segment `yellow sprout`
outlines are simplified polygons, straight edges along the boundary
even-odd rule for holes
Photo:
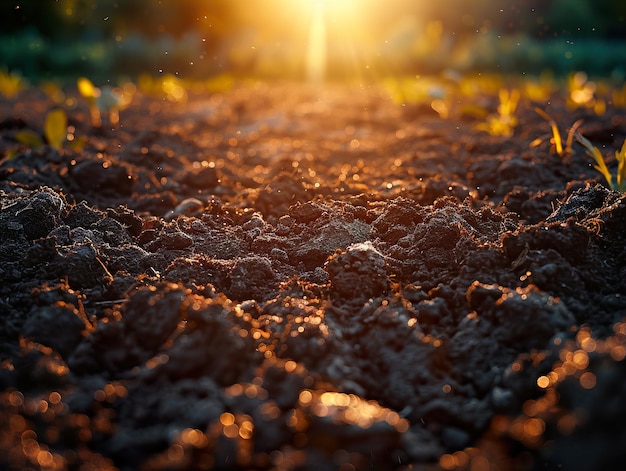
[[[615,156],[618,162],[617,179],[617,189],[621,192],[626,192],[626,140],[625,140],[620,150],[615,152]]]
[[[537,107],[535,111],[550,124],[553,136],[552,139],[553,145],[554,143],[556,153],[560,156],[564,155],[563,154],[563,150],[562,139],[556,122],[545,112],[541,109]]]
[[[553,134],[554,143],[556,152],[559,156],[563,155],[563,148],[562,141],[556,122],[553,121],[550,123]]]
[[[44,134],[49,144],[56,149],[60,150],[67,137],[67,116],[64,110],[60,109],[54,109],[46,115],[44,123]]]
[[[513,116],[517,108],[519,102],[520,96],[520,91],[517,89],[508,90],[506,89],[500,89],[499,94],[500,104],[498,108],[498,113],[502,116]]]
[[[582,123],[582,120],[578,120],[569,128],[567,139],[564,147],[561,135],[557,124],[552,117],[536,106],[535,111],[536,112],[549,123],[552,131],[552,137],[550,141],[552,145],[551,152],[563,157],[570,156],[573,152],[572,147],[575,133]],[[541,144],[543,140],[542,138],[538,138],[531,143],[531,147],[535,147]]]
[[[20,131],[16,133],[14,137],[19,143],[31,148],[37,148],[43,146],[44,144],[39,134],[29,129],[25,129]]]
[[[102,127],[102,113],[108,113],[109,123],[113,128],[117,127],[119,123],[119,112],[130,104],[132,98],[136,91],[136,85],[128,83],[122,87],[115,87],[105,86],[101,88],[96,87],[89,79],[82,77],[77,80],[77,85],[79,92],[88,103],[91,121],[94,127]]]
[[[554,85],[550,82],[548,78],[542,77],[541,81],[529,80],[524,81],[523,86],[524,96],[531,101],[536,102],[545,102],[549,100],[550,96],[554,89]]]
[[[442,99],[445,94],[445,92],[435,81],[420,78],[408,77],[398,79],[394,78],[390,78],[385,81],[385,86],[393,102],[397,104],[412,104],[429,103],[435,99]]]
[[[482,131],[486,132],[493,136],[498,136],[509,137],[514,134],[514,127],[500,116],[496,115],[490,115],[485,122],[476,124],[476,129]]]
[[[593,145],[590,141],[577,132],[575,135],[577,141],[583,145],[586,149],[589,156],[592,157],[595,162],[594,168],[602,174],[606,180],[608,184],[611,189],[617,189],[613,183],[613,179],[611,174],[608,168],[605,163],[604,159],[599,149]]]
[[[93,83],[88,79],[84,77],[78,78],[77,84],[78,90],[81,96],[86,100],[88,104],[91,122],[94,127],[102,127],[102,122],[101,115],[96,101],[100,95],[101,92],[99,88],[95,87]]]
[[[25,82],[23,78],[19,75],[15,73],[10,73],[0,69],[0,94],[9,99],[13,98],[17,95],[19,91],[25,88]]]
[[[507,90],[505,89],[499,89],[499,95],[500,103],[497,109],[497,114],[493,114],[488,116],[485,122],[476,125],[476,129],[487,132],[494,136],[498,136],[509,137],[513,135],[514,129],[518,124],[518,120],[515,114],[520,98],[520,93],[518,89]]]
[[[598,97],[599,92],[603,91],[609,93],[605,90],[606,86],[601,82],[597,83],[588,79],[587,73],[582,72],[577,72],[568,78],[568,84],[569,94],[567,98],[567,104],[570,109],[581,108],[583,107],[593,109],[596,115],[603,115],[606,111],[606,101]]]
[[[96,87],[94,85],[90,80],[84,77],[80,77],[77,81],[78,90],[81,95],[82,96],[89,101],[94,100],[100,95],[100,90]]]

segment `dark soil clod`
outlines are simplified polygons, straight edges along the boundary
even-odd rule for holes
[[[529,106],[519,110],[524,133],[506,139],[476,132],[469,120],[437,120],[416,108],[404,114],[380,94],[331,87],[315,95],[295,86],[236,89],[223,95],[221,114],[246,114],[208,123],[179,104],[160,103],[160,113],[148,117],[149,97],[123,112],[121,130],[91,131],[85,113],[74,118],[87,143],[82,151],[26,150],[0,164],[0,468],[7,469],[364,469],[454,469],[488,469],[614,469],[624,453],[626,332],[626,197],[602,186],[581,149],[565,160],[556,159],[545,145],[532,149],[524,136],[545,134],[545,124]],[[0,152],[15,144],[3,136],[40,120],[41,98],[30,97],[32,108],[0,102]],[[607,145],[620,145],[626,130],[601,124],[586,129],[588,136],[612,136]],[[562,103],[554,101],[554,120],[572,121]],[[195,106],[213,106],[207,97],[197,96]]]

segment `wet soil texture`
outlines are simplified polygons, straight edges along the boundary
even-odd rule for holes
[[[7,157],[0,164],[0,467],[7,469],[109,469],[444,470],[611,469],[626,458],[626,242],[626,197],[607,188],[580,145],[564,157],[550,151],[550,125],[532,109],[541,105],[564,131],[576,120],[584,119],[580,131],[609,157],[626,138],[626,111],[610,108],[599,117],[590,109],[569,109],[557,93],[548,104],[521,100],[513,137],[492,136],[475,128],[480,119],[460,111],[443,120],[430,106],[393,104],[381,88],[248,84],[220,94],[192,95],[184,105],[138,94],[116,129],[94,129],[81,99],[67,109],[71,138],[84,141],[82,149],[29,148],[17,143],[15,134],[28,129],[43,136],[43,117],[54,104],[36,89],[0,103],[0,152]],[[491,113],[499,106],[497,94],[474,97]]]

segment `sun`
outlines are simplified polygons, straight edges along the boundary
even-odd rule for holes
[[[328,52],[329,48],[345,47],[358,39],[363,33],[365,29],[362,19],[365,9],[362,0],[299,0],[297,4],[308,29],[306,60],[307,78],[312,82],[323,82],[327,74],[328,62]]]
[[[357,0],[296,0],[304,10],[311,10],[319,8],[332,15],[348,15],[358,13],[360,2]],[[362,7],[362,1],[361,3],[361,9]]]
[[[356,0],[303,0],[309,2],[316,3],[326,10],[329,14],[333,15],[348,16],[358,14],[359,10],[363,8],[363,4]]]
[[[323,15],[328,27],[340,30],[347,34],[354,35],[362,34],[368,17],[376,14],[376,2],[360,0],[299,0],[302,10],[312,13],[319,10]]]

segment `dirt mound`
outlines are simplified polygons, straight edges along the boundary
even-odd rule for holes
[[[429,463],[444,469],[472,469],[488,463],[491,469],[602,469],[624,459],[626,406],[617,399],[625,388],[626,326],[626,197],[601,186],[582,151],[564,162],[542,147],[529,149],[528,138],[546,130],[529,108],[520,110],[523,129],[507,140],[476,132],[470,119],[445,121],[394,106],[376,92],[330,88],[319,96],[297,87],[259,89],[237,89],[217,100],[199,96],[193,105],[177,106],[143,98],[123,116],[120,130],[90,129],[85,111],[75,110],[73,127],[87,139],[84,150],[22,149],[15,158],[0,163],[0,424],[0,462],[5,469],[78,468],[89,465],[104,469],[405,469]],[[3,118],[38,131],[43,99],[33,94],[21,104],[2,103]],[[12,146],[15,129],[0,125],[1,146]]]

